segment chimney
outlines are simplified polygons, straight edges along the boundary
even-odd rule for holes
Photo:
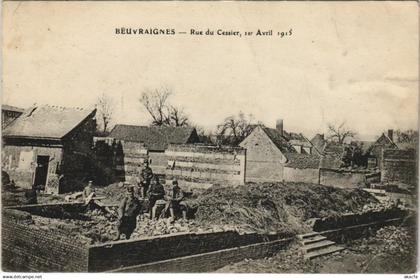
[[[388,136],[391,140],[392,142],[393,140],[393,129],[389,129],[388,132]]]
[[[278,119],[276,122],[276,129],[283,137],[283,119]]]

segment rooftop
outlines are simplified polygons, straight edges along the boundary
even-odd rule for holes
[[[305,154],[297,153],[285,153],[285,155],[288,160],[286,164],[286,166],[291,168],[308,169],[318,169],[320,165],[320,163],[321,157],[314,155]]]
[[[32,138],[61,139],[69,133],[91,115],[92,118],[97,110],[91,110],[79,108],[72,108],[44,105],[42,106],[36,106],[26,110],[23,114],[9,125],[3,132],[4,137]]]
[[[196,132],[195,128],[191,127],[179,127],[157,126],[145,126],[127,125],[119,124],[114,127],[109,136],[110,137],[120,140],[137,142],[141,142],[145,144],[145,147],[151,150],[163,151],[168,148],[169,144],[184,144],[189,143],[192,137]]]
[[[2,110],[9,111],[19,112],[23,113],[25,110],[25,109],[17,107],[4,104],[2,106]]]

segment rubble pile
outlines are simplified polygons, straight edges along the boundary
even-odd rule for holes
[[[34,215],[32,215],[32,219],[37,228],[48,230],[56,230],[65,231],[67,235],[77,238],[89,244],[102,243],[112,241],[115,237],[117,233],[117,220],[116,216],[98,209],[88,210],[82,216],[86,217],[86,220],[72,219],[66,219],[50,218]],[[177,233],[181,233],[198,232],[220,230],[221,228],[204,229],[197,223],[192,220],[176,220],[173,222],[169,219],[150,220],[144,216],[139,216],[136,228],[130,239],[138,239],[146,237]],[[230,227],[225,227],[224,230],[230,230]]]
[[[214,189],[210,188],[197,198],[198,208],[196,215],[196,221],[204,226],[225,225],[230,225],[246,230],[251,230],[259,232],[267,232],[274,231],[286,233],[301,233],[311,230],[304,222],[311,218],[318,218],[363,210],[364,205],[379,202],[368,193],[358,189],[350,190],[312,184],[298,183],[263,183],[261,184],[248,184],[244,186]]]
[[[104,198],[101,202],[108,203],[117,203],[125,197],[126,193],[126,191],[123,184],[121,183],[114,183],[105,187],[101,187],[95,188],[96,195],[99,196],[103,196]]]
[[[169,218],[150,220],[147,213],[139,215],[137,226],[130,239],[178,233],[228,231],[269,233],[273,232],[291,234],[307,232],[312,228],[305,222],[311,218],[318,218],[350,212],[357,212],[376,209],[380,206],[376,199],[368,193],[361,190],[349,190],[311,184],[299,183],[264,183],[262,184],[251,184],[235,187],[215,187],[205,190],[194,190],[192,195],[187,199],[187,203],[197,210],[194,219],[184,221],[180,219],[173,221]],[[102,243],[114,239],[117,233],[117,206],[126,193],[119,184],[112,184],[107,187],[97,189],[96,194],[105,197],[100,201],[113,212],[108,212],[100,207],[87,207],[81,214],[83,218],[71,218],[59,219],[34,216],[35,224],[49,228],[64,229],[73,235],[90,239],[90,243]]]

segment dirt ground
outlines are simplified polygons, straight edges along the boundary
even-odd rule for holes
[[[290,249],[281,252],[272,257],[261,259],[247,259],[243,261],[225,266],[216,272],[221,273],[329,273],[416,273],[416,254],[415,229],[405,228],[406,227],[399,228],[391,226],[378,230],[375,235],[367,238],[354,240],[342,245],[346,248],[342,252],[317,258],[310,260],[304,260],[300,253],[298,244],[294,244]]]

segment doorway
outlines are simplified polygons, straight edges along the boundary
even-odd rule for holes
[[[45,187],[47,180],[49,161],[49,156],[37,156],[37,166],[35,172],[34,187],[38,188],[40,185],[41,187],[40,188],[45,189]]]

